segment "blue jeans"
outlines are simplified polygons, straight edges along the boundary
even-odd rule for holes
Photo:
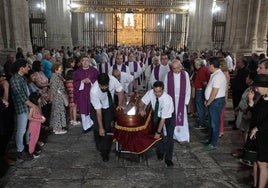
[[[24,146],[23,142],[24,136],[26,132],[28,119],[28,113],[21,113],[23,114],[18,114],[17,117],[17,124],[16,141],[17,151],[20,152],[22,152],[24,150]],[[29,137],[28,133],[27,135],[26,133],[26,141],[28,144]]]
[[[203,126],[201,127],[205,126],[205,113],[204,96],[204,91],[202,90],[197,89],[195,92],[195,99],[196,109],[198,114],[198,118],[197,121],[196,126]]]
[[[219,138],[220,120],[221,112],[225,104],[225,97],[221,97],[221,98],[214,99],[212,103],[210,104],[208,108],[209,114],[209,143],[214,146],[217,146],[218,138]]]

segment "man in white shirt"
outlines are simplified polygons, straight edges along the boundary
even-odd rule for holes
[[[144,110],[146,105],[151,104],[154,112],[153,119],[153,130],[155,133],[154,137],[155,139],[159,139],[163,133],[162,129],[163,129],[164,124],[166,126],[167,136],[167,142],[163,141],[163,139],[158,142],[157,145],[157,156],[158,160],[163,160],[165,153],[165,163],[166,163],[168,167],[173,166],[172,158],[173,152],[174,142],[173,138],[174,128],[174,107],[172,99],[164,90],[164,83],[160,81],[156,81],[153,85],[153,89],[150,90],[143,96],[139,105],[140,109],[141,109],[139,113],[143,116],[145,115],[145,110]]]
[[[112,73],[113,76],[118,79],[118,80],[121,84],[125,92],[126,93],[130,93],[129,90],[129,84],[132,83],[134,91],[137,89],[136,81],[135,80],[133,76],[133,75],[128,74],[124,72],[120,72],[119,70],[115,69],[114,69]]]
[[[234,67],[233,60],[230,55],[226,52],[222,52],[222,54],[224,58],[224,59],[227,63],[228,68],[229,72],[233,72],[234,71]]]
[[[203,148],[205,151],[209,151],[215,149],[217,145],[219,136],[220,120],[220,118],[221,112],[225,104],[225,97],[227,80],[223,72],[221,71],[220,66],[220,62],[219,58],[215,57],[213,57],[209,59],[209,69],[212,74],[206,88],[205,93],[205,100],[206,98],[205,106],[208,107],[209,117],[210,121],[209,122],[209,138],[207,143],[208,145]]]
[[[101,156],[103,161],[106,162],[109,160],[109,154],[111,149],[112,143],[112,137],[106,134],[112,132],[111,124],[114,118],[114,113],[115,105],[113,99],[115,91],[118,93],[118,105],[116,110],[123,109],[122,104],[123,106],[123,98],[124,92],[122,86],[116,78],[105,73],[100,73],[98,79],[92,86],[90,92],[91,106],[92,110],[91,117],[94,123],[94,138],[96,143],[96,147],[98,151],[100,151]]]

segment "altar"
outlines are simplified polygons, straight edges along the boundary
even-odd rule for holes
[[[162,138],[156,140],[154,137],[154,133],[152,130],[152,109],[149,104],[146,109],[146,114],[143,118],[139,113],[139,103],[142,97],[145,93],[143,91],[139,91],[134,93],[133,95],[126,95],[124,100],[125,102],[124,110],[116,111],[116,120],[114,130],[114,140],[124,148],[124,150],[134,154],[140,154],[146,151],[151,147],[158,141]]]

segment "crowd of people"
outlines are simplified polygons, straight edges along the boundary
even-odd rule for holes
[[[230,53],[217,50],[207,50],[192,52],[167,48],[162,49],[153,46],[143,47],[104,47],[94,48],[78,47],[47,50],[41,47],[34,49],[34,53],[28,52],[25,58],[23,48],[18,48],[16,54],[7,54],[7,60],[0,69],[0,104],[1,138],[0,143],[1,160],[13,166],[14,162],[7,154],[7,146],[15,129],[15,135],[18,158],[22,160],[30,160],[39,156],[45,140],[40,137],[45,132],[61,135],[68,133],[68,126],[76,126],[81,124],[82,134],[86,134],[93,129],[96,148],[104,162],[109,161],[109,155],[112,145],[112,124],[115,114],[115,110],[122,110],[124,95],[129,95],[139,90],[146,91],[139,104],[139,114],[145,116],[145,106],[151,105],[154,113],[152,124],[155,139],[166,137],[167,143],[162,140],[157,142],[157,159],[164,160],[168,167],[174,166],[172,160],[174,141],[184,144],[190,142],[188,115],[196,118],[194,129],[208,129],[208,136],[202,141],[205,145],[203,151],[210,151],[217,148],[219,139],[224,135],[224,113],[229,91],[231,90],[235,120],[229,122],[234,128],[242,130],[244,146],[250,140],[256,139],[257,158],[254,162],[254,186],[264,187],[267,180],[267,171],[268,153],[265,149],[267,141],[264,136],[267,131],[267,113],[268,61],[264,54],[260,55],[254,54],[250,57],[239,55],[233,57]],[[233,152],[234,157],[243,157],[237,152]]]

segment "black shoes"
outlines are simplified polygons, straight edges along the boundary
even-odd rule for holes
[[[164,159],[164,154],[162,153],[157,153],[157,158],[160,162],[161,161]]]
[[[103,162],[108,162],[109,160],[109,154],[105,153],[101,153],[101,155]]]
[[[28,161],[33,159],[33,155],[32,157],[28,152],[22,151],[23,152],[19,152],[17,157],[19,157],[17,158],[25,161]]]
[[[82,130],[82,133],[85,134],[86,134],[92,130],[93,126],[91,126],[91,127],[85,130]]]
[[[162,153],[157,153],[157,158],[160,162],[161,161],[164,159],[164,154]],[[174,165],[172,161],[167,159],[165,159],[165,164],[166,162],[167,167],[170,167]]]
[[[228,124],[231,125],[232,125],[232,129],[235,130],[239,129],[236,127],[236,119],[228,121]]]
[[[167,160],[166,158],[165,162],[168,168],[169,167],[170,167],[174,165],[172,161],[171,160]]]

